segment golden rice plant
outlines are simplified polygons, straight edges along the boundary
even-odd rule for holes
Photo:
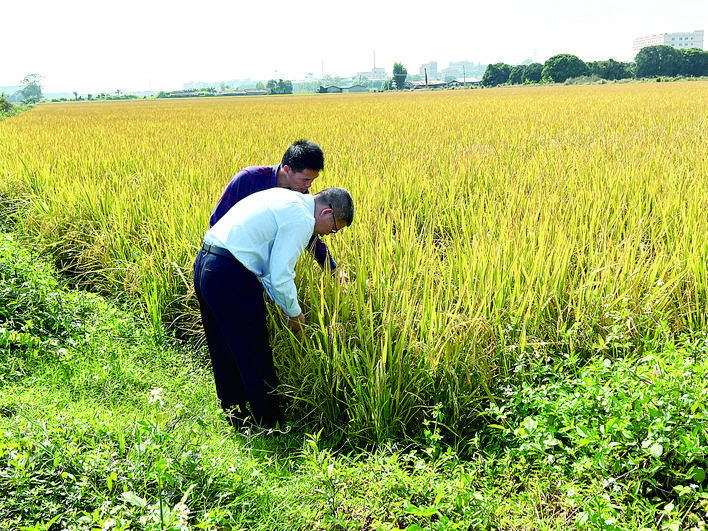
[[[376,441],[417,433],[432,407],[440,403],[449,432],[462,436],[473,427],[481,404],[493,398],[498,377],[516,374],[554,352],[575,356],[622,355],[682,337],[705,333],[708,315],[708,136],[708,82],[512,88],[436,92],[49,104],[0,123],[0,194],[24,205],[16,227],[80,283],[136,303],[158,330],[170,326],[191,337],[199,331],[190,269],[212,209],[228,179],[244,165],[277,163],[287,145],[301,136],[319,143],[326,153],[326,168],[314,187],[343,186],[352,191],[357,207],[354,225],[327,241],[334,255],[352,278],[346,287],[334,283],[306,256],[298,264],[298,289],[311,326],[297,336],[282,327],[278,313],[271,312],[273,342],[282,382],[292,413],[342,435]]]

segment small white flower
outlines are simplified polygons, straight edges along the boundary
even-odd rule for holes
[[[120,512],[126,510],[126,507],[122,505],[118,505],[111,509],[110,512],[111,515],[115,515]]]
[[[190,511],[187,505],[181,502],[174,506],[174,511],[179,513],[182,515],[187,515],[191,512]]]
[[[162,399],[162,394],[163,388],[159,387],[161,388],[155,388],[150,391],[150,394],[149,403],[158,403],[163,406],[164,402]]]
[[[108,530],[116,526],[116,520],[112,518],[109,518],[104,522],[102,526],[102,530]]]

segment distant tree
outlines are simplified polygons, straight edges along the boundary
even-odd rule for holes
[[[12,103],[5,98],[4,93],[0,98],[0,115],[5,115],[10,114],[12,110],[13,112],[14,107]]]
[[[385,91],[389,91],[394,90],[394,83],[393,79],[388,79],[382,83],[380,90]]]
[[[634,77],[633,67],[632,63],[627,63],[615,61],[613,58],[606,61],[596,61],[586,63],[590,73],[606,80],[616,80]]]
[[[511,66],[504,63],[488,64],[481,81],[483,86],[492,87],[507,83],[511,72]]]
[[[407,69],[400,63],[396,62],[393,66],[393,81],[395,85],[398,90],[402,90],[405,86],[406,77],[408,76]]]
[[[682,58],[682,65],[680,73],[685,76],[698,77],[708,75],[708,53],[697,48],[681,50]]]
[[[559,54],[550,58],[545,62],[542,74],[542,79],[548,80],[558,83],[562,83],[570,78],[584,76],[590,73],[586,64],[576,56],[571,54]]]
[[[299,84],[300,85],[296,88],[294,85],[293,90],[294,92],[307,93],[316,93],[319,91],[320,83],[317,81],[306,81]]]
[[[524,77],[526,69],[526,65],[517,65],[512,67],[510,73],[508,81],[509,84],[522,84],[524,81]]]
[[[337,76],[325,75],[320,79],[320,84],[324,86],[341,86],[345,83],[345,79],[341,77]]]
[[[43,96],[42,91],[42,80],[43,76],[36,74],[30,74],[25,76],[20,83],[23,87],[20,92],[23,101],[30,103],[36,103],[42,100]]]
[[[680,51],[664,44],[655,46],[649,46],[641,49],[635,57],[636,69],[636,78],[659,76],[674,76],[680,73],[682,69],[683,56]]]
[[[277,81],[272,79],[266,84],[266,88],[269,94],[292,94],[293,90],[292,82],[288,80],[284,80],[280,79]]]
[[[537,83],[541,82],[542,78],[543,64],[539,63],[530,63],[526,68],[524,72],[524,83]]]

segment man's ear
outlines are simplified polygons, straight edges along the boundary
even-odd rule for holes
[[[324,205],[317,209],[317,212],[319,212],[319,219],[323,219],[330,215],[333,211],[333,209],[328,206]]]

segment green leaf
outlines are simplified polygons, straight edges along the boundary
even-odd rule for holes
[[[435,507],[420,508],[410,504],[406,504],[404,508],[407,513],[412,515],[424,517],[428,518],[435,514],[439,510]]]
[[[141,498],[131,491],[126,491],[122,493],[122,498],[127,502],[133,505],[143,507],[147,507],[147,501]]]
[[[706,472],[703,468],[697,467],[694,470],[693,474],[693,478],[696,482],[701,483],[706,479]]]
[[[540,424],[532,417],[526,417],[523,424],[524,427],[529,433],[533,433],[538,426]]]
[[[590,435],[586,430],[579,426],[576,426],[576,430],[578,434],[580,437],[585,438],[590,438]]]
[[[589,514],[586,512],[582,512],[577,515],[576,520],[576,525],[580,527],[586,525],[589,519]]]
[[[660,443],[656,442],[651,446],[651,447],[649,451],[652,456],[656,458],[660,458],[662,456],[663,452],[663,447]]]

